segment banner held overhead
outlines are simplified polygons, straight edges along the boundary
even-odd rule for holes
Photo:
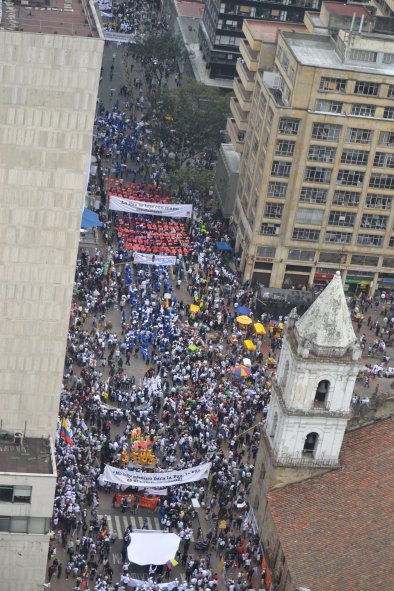
[[[106,465],[103,474],[103,480],[109,482],[126,486],[132,486],[144,488],[149,487],[160,488],[198,481],[208,477],[212,463],[208,462],[195,467],[182,470],[150,473],[139,471],[131,471]]]
[[[130,199],[126,199],[115,196],[110,196],[109,205],[110,210],[132,213],[139,214],[160,216],[176,218],[190,218],[192,214],[192,204],[177,204],[155,203],[144,201],[138,201]]]
[[[134,252],[133,262],[136,264],[154,265],[163,266],[170,266],[176,264],[176,256],[159,255],[151,254],[144,253]]]

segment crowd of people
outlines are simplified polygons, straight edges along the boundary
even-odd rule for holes
[[[270,400],[271,371],[262,354],[262,336],[253,335],[258,350],[249,354],[250,366],[246,378],[234,376],[232,368],[244,362],[246,329],[236,322],[236,307],[247,305],[255,316],[256,292],[240,284],[236,259],[216,249],[216,241],[231,242],[230,228],[213,209],[206,207],[197,192],[183,189],[183,200],[194,205],[193,219],[175,228],[182,245],[173,267],[134,265],[133,252],[136,247],[122,229],[137,231],[143,226],[150,241],[152,224],[173,225],[172,220],[110,212],[103,208],[100,215],[103,225],[95,247],[81,248],[76,267],[74,297],[71,311],[56,446],[58,477],[52,522],[53,538],[48,555],[48,580],[69,579],[71,588],[95,591],[122,591],[138,585],[150,590],[164,584],[169,589],[216,589],[223,578],[231,591],[242,591],[253,584],[263,585],[260,571],[261,551],[249,507],[249,492],[261,430]],[[100,497],[120,492],[102,478],[105,465],[131,467],[130,439],[137,428],[155,460],[150,470],[184,469],[208,461],[213,462],[208,480],[168,488],[157,509],[162,529],[177,533],[181,540],[176,558],[180,566],[172,573],[167,566],[150,567],[144,584],[133,579],[127,555],[130,527],[124,531],[123,540],[117,540],[106,518],[99,515]],[[153,202],[171,199],[159,188],[166,171],[167,156],[164,145],[153,151],[144,117],[144,86],[138,81],[129,94],[108,108],[100,99],[96,115],[94,148],[100,177],[90,185],[104,203],[113,190],[122,197]],[[126,22],[132,23],[141,7],[137,1],[113,6],[115,30],[124,31]],[[110,556],[115,543],[122,546],[123,574],[116,580]],[[72,446],[60,435],[63,418],[67,419],[72,439]],[[202,508],[197,517],[191,501],[196,498]],[[136,376],[136,368],[144,367],[142,379]],[[143,9],[153,12],[154,2]],[[118,510],[130,510],[125,503]]]

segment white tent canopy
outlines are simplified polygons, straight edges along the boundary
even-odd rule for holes
[[[169,560],[174,558],[178,549],[181,540],[180,537],[173,533],[168,533],[155,530],[134,530],[130,536],[130,542],[127,549],[128,560],[139,565],[146,565],[150,564],[157,565],[163,565]]]

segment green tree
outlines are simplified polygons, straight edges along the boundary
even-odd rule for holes
[[[188,160],[192,162],[194,158],[203,152],[214,155],[222,140],[222,133],[225,128],[228,112],[229,98],[221,93],[218,89],[195,82],[192,82],[173,89],[163,88],[159,95],[153,99],[152,106],[154,117],[151,121],[152,131],[156,141],[162,141],[166,149],[174,154],[176,162],[182,164]]]
[[[172,73],[176,72],[178,68],[187,56],[187,52],[182,41],[181,37],[170,32],[165,30],[161,31],[151,31],[144,40],[138,43],[129,46],[129,51],[135,56],[139,57],[144,68],[146,75],[150,76],[153,82],[160,88],[164,80]]]
[[[182,196],[186,190],[196,191],[201,197],[207,196],[213,184],[213,171],[202,168],[198,168],[191,166],[184,165],[180,167],[177,166],[172,168],[169,173],[169,182],[173,191],[179,195]]]

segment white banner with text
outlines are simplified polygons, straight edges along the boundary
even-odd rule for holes
[[[176,265],[176,256],[172,256],[152,254],[134,252],[133,261],[136,264],[154,265],[165,266]]]
[[[106,465],[103,474],[103,480],[116,484],[146,488],[147,487],[162,488],[186,483],[195,482],[208,477],[212,463],[208,462],[195,467],[189,468],[183,470],[151,473],[139,471],[131,471]]]
[[[176,204],[158,203],[142,201],[138,201],[110,195],[109,208],[111,210],[138,214],[151,215],[178,218],[190,218],[192,214],[192,204]]]

